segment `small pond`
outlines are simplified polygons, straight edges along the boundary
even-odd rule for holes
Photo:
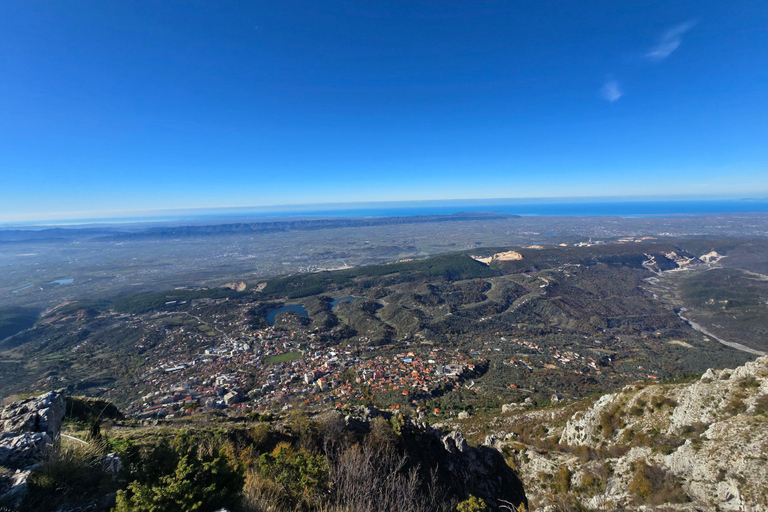
[[[267,313],[265,318],[270,325],[274,325],[276,315],[288,311],[292,311],[301,316],[307,317],[309,316],[306,310],[302,304],[294,304],[280,307]]]
[[[358,299],[358,297],[350,296],[346,296],[342,297],[336,298],[332,300],[330,305],[332,309],[333,308],[337,307],[340,303],[345,302],[352,302],[357,299]]]
[[[270,325],[274,325],[276,316],[281,313],[288,311],[292,311],[300,316],[307,317],[309,316],[303,304],[293,304],[291,305],[286,305],[271,311],[266,314],[265,318]],[[344,302],[352,302],[360,297],[348,296],[336,298],[331,301],[330,307],[333,308]]]

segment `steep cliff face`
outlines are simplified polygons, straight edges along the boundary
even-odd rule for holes
[[[531,503],[539,508],[573,507],[575,503],[597,510],[616,510],[641,507],[645,509],[768,511],[768,356],[732,370],[710,370],[693,383],[662,385],[629,385],[619,392],[603,396],[586,409],[575,405],[545,412],[541,411],[515,414],[500,422],[505,427],[490,442],[504,451],[518,470]]]
[[[444,452],[438,452],[442,466],[450,476],[444,480],[451,482],[450,489],[454,491],[461,490],[456,496],[462,499],[469,495],[475,495],[482,498],[491,506],[499,509],[502,504],[511,504],[516,507],[527,502],[522,483],[514,472],[505,462],[501,453],[491,447],[481,446],[476,448],[469,445],[464,437],[459,432],[451,432],[450,434],[438,436],[444,448]],[[440,467],[439,463],[435,466]]]

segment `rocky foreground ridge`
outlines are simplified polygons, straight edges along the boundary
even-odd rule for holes
[[[554,408],[501,415],[491,423],[495,433],[485,442],[502,450],[521,478],[532,507],[545,510],[577,510],[583,507],[594,510],[625,510],[768,511],[768,357],[762,357],[735,369],[709,370],[697,381],[682,384],[628,385],[619,392],[602,396],[591,404],[575,403]]]
[[[65,414],[65,398],[63,390],[46,393],[42,395],[15,402],[2,410],[0,414],[0,504],[13,505],[19,503],[26,493],[26,482],[28,477],[49,454],[60,434],[61,424]]]
[[[528,505],[524,488],[519,477],[506,463],[501,453],[495,448],[482,445],[477,447],[471,446],[460,432],[454,431],[446,433],[421,422],[406,421],[402,429],[401,446],[411,463],[417,466],[435,471],[444,493],[454,496],[458,501],[470,495],[478,496],[493,510],[501,510]],[[370,432],[375,418],[383,418],[389,421],[398,419],[392,413],[375,408],[361,407],[357,414],[344,416],[345,427],[351,431]]]
[[[482,500],[493,510],[524,507],[527,503],[522,483],[499,451],[487,446],[474,447],[458,432],[445,433],[421,422],[413,422],[402,416],[374,408],[361,407],[344,416],[334,409],[304,423],[295,424],[284,417],[255,430],[263,433],[259,446],[268,454],[274,445],[291,441],[309,443],[319,429],[326,432],[322,445],[333,482],[358,493],[371,487],[374,481],[386,483],[382,478],[402,478],[403,471],[416,478],[400,490],[420,499],[420,495],[410,488],[421,480],[435,486],[439,506],[443,501],[456,503],[472,495]],[[108,488],[96,485],[89,496],[73,493],[69,475],[51,470],[53,460],[62,457],[61,436],[62,421],[73,397],[66,398],[63,391],[54,391],[43,395],[13,403],[0,412],[0,510],[50,510],[91,511],[110,510],[115,504],[114,485]],[[363,439],[368,436],[378,439],[383,449],[377,443],[360,445],[372,447],[374,451],[358,451],[365,456],[370,455],[374,465],[392,463],[400,469],[389,475],[363,465],[356,469],[370,471],[361,475],[348,473],[355,461],[348,457],[350,446],[342,444],[354,439]],[[120,473],[121,465],[115,454],[110,453],[105,460],[96,460],[87,478],[101,478],[101,473],[108,474],[111,483],[124,488],[130,473]],[[53,498],[41,494],[40,468],[48,468],[48,478],[56,478],[56,482],[45,482],[46,487],[65,489],[52,505],[41,502]],[[134,424],[129,430],[137,429],[150,436],[157,434],[153,427],[138,427]],[[354,500],[342,506],[339,510],[358,510]],[[230,434],[237,436],[247,431],[234,431]],[[297,434],[305,426],[307,435]],[[395,459],[384,456],[391,452]],[[423,510],[417,507],[406,510]]]
[[[763,357],[734,369],[710,370],[694,381],[672,384],[634,384],[591,401],[563,402],[545,409],[525,410],[510,406],[490,419],[469,415],[443,426],[447,430],[459,429],[469,436],[492,429],[483,446],[472,447],[457,430],[448,434],[420,422],[414,423],[370,407],[346,416],[330,410],[323,423],[361,434],[371,431],[375,422],[384,419],[387,424],[398,425],[401,447],[415,465],[425,468],[437,468],[445,490],[459,498],[471,494],[481,497],[493,508],[504,508],[503,503],[526,503],[529,510],[567,511],[572,510],[723,511],[768,512],[768,357]],[[26,479],[55,444],[64,414],[64,395],[60,392],[54,392],[10,405],[0,415],[0,496],[6,504],[23,495]],[[283,435],[279,422],[273,426],[276,435]]]

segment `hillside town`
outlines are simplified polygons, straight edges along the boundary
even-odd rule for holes
[[[327,346],[313,341],[317,333],[288,332],[271,327],[234,338],[224,335],[225,341],[190,358],[166,357],[136,378],[134,389],[149,391],[127,409],[128,414],[140,419],[188,416],[205,411],[229,409],[262,412],[290,407],[296,400],[309,405],[317,404],[342,406],[363,401],[378,392],[395,392],[413,399],[430,397],[433,392],[442,386],[459,387],[464,376],[476,368],[462,353],[449,354],[442,348],[418,348],[390,355],[380,354],[386,351],[376,347]]]
[[[371,402],[374,396],[399,396],[418,411],[424,410],[424,403],[436,394],[465,386],[472,388],[478,368],[490,360],[512,355],[503,363],[525,374],[536,371],[563,370],[582,375],[601,375],[610,359],[593,350],[593,356],[554,346],[544,346],[529,340],[497,334],[492,340],[476,341],[475,348],[465,349],[437,347],[429,342],[403,341],[397,346],[380,346],[327,342],[329,333],[316,330],[288,330],[274,326],[251,330],[245,323],[234,321],[225,325],[228,333],[217,327],[208,331],[214,334],[209,336],[185,327],[166,328],[162,333],[165,340],[158,344],[164,355],[134,379],[132,396],[138,396],[127,409],[128,414],[138,419],[177,418],[218,411],[225,414],[262,413],[288,409],[296,405],[341,407]],[[201,349],[195,354],[183,355],[182,342],[192,337]],[[510,382],[509,388],[531,388],[526,383]],[[638,375],[653,379],[657,378],[638,366]],[[168,313],[155,313],[156,318],[163,318]],[[199,316],[191,317],[203,322]]]

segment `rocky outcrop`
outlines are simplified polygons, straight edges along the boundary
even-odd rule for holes
[[[65,412],[65,398],[63,390],[49,392],[44,395],[15,402],[4,408],[0,414],[0,505],[15,506],[22,500],[26,492],[26,481],[33,470],[50,452],[59,436],[62,422]]]
[[[462,434],[454,431],[439,438],[446,453],[443,464],[446,471],[451,474],[452,488],[457,489],[463,489],[465,495],[473,494],[484,499],[486,503],[497,509],[504,503],[512,504],[516,507],[521,503],[527,504],[522,484],[515,473],[507,464],[499,451],[488,446],[471,447]]]
[[[487,265],[495,261],[513,261],[522,260],[523,256],[519,252],[513,251],[507,251],[503,252],[497,253],[489,257],[473,256],[471,257],[478,261]]]
[[[504,510],[512,504],[515,509],[522,503],[527,507],[528,503],[522,483],[513,469],[508,466],[502,454],[491,446],[471,446],[460,432],[454,431],[447,433],[421,422],[412,422],[401,416],[374,408],[360,407],[357,414],[345,416],[343,420],[348,430],[359,433],[369,432],[372,421],[377,418],[383,418],[390,422],[400,425],[399,447],[410,463],[421,470],[425,481],[429,478],[431,472],[434,471],[445,492],[458,501],[466,500],[471,494],[481,498],[494,510]]]
[[[223,285],[223,288],[225,288],[240,292],[245,291],[248,285],[244,282],[230,282],[232,283],[227,283]]]
[[[697,381],[682,384],[628,385],[619,392],[602,396],[593,403],[573,404],[554,410],[550,418],[542,411],[518,412],[509,411],[507,433],[500,429],[486,440],[509,454],[523,480],[527,494],[533,505],[546,510],[562,505],[563,496],[593,510],[649,509],[768,512],[768,357],[762,357],[735,369],[709,370]]]
[[[43,395],[15,402],[4,408],[0,416],[0,466],[12,469],[21,469],[41,460],[52,446],[54,441],[58,437],[65,412],[65,400],[63,391],[53,391]]]
[[[722,259],[726,257],[725,255],[719,255],[716,251],[712,251],[699,257],[700,260],[708,264],[714,264],[718,262]]]

